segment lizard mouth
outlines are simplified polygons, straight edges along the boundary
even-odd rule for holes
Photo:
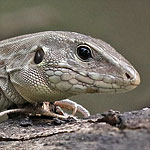
[[[90,72],[75,70],[74,68],[66,67],[54,66],[55,72],[52,67],[48,74],[50,81],[50,83],[54,83],[56,88],[62,91],[63,90],[70,93],[76,93],[74,92],[81,93],[117,93],[126,92],[131,90],[135,88],[140,83],[140,79],[139,75],[135,73],[135,76],[131,78],[131,75],[128,74],[127,73],[125,78],[116,77],[112,75],[101,74],[92,72]]]

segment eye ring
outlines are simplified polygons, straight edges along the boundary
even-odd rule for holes
[[[79,58],[83,61],[89,61],[90,57],[91,59],[92,57],[91,51],[92,51],[90,47],[86,45],[78,45],[76,51],[76,53],[78,57]]]
[[[37,64],[41,63],[44,57],[44,52],[42,48],[43,47],[37,47],[36,52],[34,58],[34,63]]]

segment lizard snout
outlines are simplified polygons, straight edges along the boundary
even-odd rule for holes
[[[126,80],[129,80],[131,84],[131,85],[138,86],[140,83],[140,75],[139,74],[134,68],[128,67],[128,68],[125,73]]]
[[[140,75],[139,74],[133,67],[127,66],[124,73],[124,83],[126,91],[129,91],[135,89],[140,83]]]

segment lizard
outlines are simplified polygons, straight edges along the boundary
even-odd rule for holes
[[[137,87],[140,83],[140,78],[139,74],[129,62],[111,46],[102,40],[78,33],[74,32],[60,31],[47,31],[24,35],[0,41],[0,112],[1,110],[0,116],[6,113],[2,112],[14,104],[21,105],[27,102],[32,104],[45,102],[45,107],[47,103],[56,101],[54,105],[73,109],[73,114],[75,114],[77,110],[87,116],[91,115],[84,107],[69,100],[63,100],[75,95],[90,93],[117,93],[129,91]],[[61,116],[56,114],[56,118]]]

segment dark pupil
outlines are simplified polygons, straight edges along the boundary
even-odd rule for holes
[[[77,53],[80,58],[84,60],[86,60],[92,57],[91,55],[91,51],[88,47],[84,46],[79,46],[77,49]]]
[[[35,55],[34,60],[35,64],[38,64],[42,62],[44,56],[44,52],[42,48],[40,47],[38,47],[36,52]]]

